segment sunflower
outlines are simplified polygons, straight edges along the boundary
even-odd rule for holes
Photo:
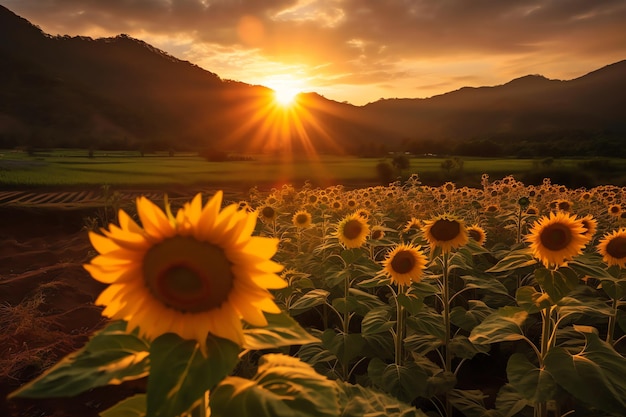
[[[259,216],[262,220],[266,222],[271,223],[275,221],[278,215],[278,214],[275,208],[270,205],[265,205],[258,209],[259,215]]]
[[[99,255],[83,266],[95,279],[109,285],[96,300],[96,304],[105,306],[102,314],[112,319],[127,320],[129,331],[138,328],[142,336],[152,339],[169,332],[176,333],[185,339],[195,339],[206,354],[206,335],[212,334],[242,345],[244,340],[241,319],[255,326],[268,325],[263,312],[278,313],[279,309],[275,304],[268,289],[284,288],[287,284],[276,273],[282,271],[282,266],[270,260],[277,250],[278,239],[251,236],[255,226],[257,214],[238,209],[238,204],[232,204],[220,210],[223,194],[219,190],[203,208],[201,194],[197,195],[173,216],[167,207],[167,214],[145,197],[137,198],[137,210],[142,228],[123,211],[119,211],[119,227],[112,224],[100,234],[90,232],[89,237]]]
[[[590,240],[594,235],[597,229],[597,220],[590,214],[589,214],[584,217],[580,219],[582,223],[585,230],[584,234],[588,236]]]
[[[298,228],[302,229],[310,227],[312,223],[312,217],[310,213],[305,210],[299,210],[293,215],[292,220],[293,224]]]
[[[426,239],[432,248],[436,247],[440,247],[443,252],[448,252],[452,249],[465,245],[469,240],[467,230],[463,221],[449,214],[444,214],[425,222],[423,229],[424,234]]]
[[[481,246],[485,243],[486,239],[486,233],[484,229],[478,225],[473,225],[467,228],[467,230],[468,234],[470,238],[477,242],[477,244]]]
[[[402,231],[402,232],[407,233],[411,232],[412,231],[419,231],[423,225],[423,223],[421,220],[414,217],[411,217],[411,219],[407,221]]]
[[[410,285],[412,281],[416,283],[420,281],[427,263],[427,259],[421,250],[420,246],[409,245],[405,244],[400,244],[388,253],[383,263],[383,270],[386,275],[391,278],[392,283],[399,285]]]
[[[620,205],[618,204],[614,204],[608,207],[608,212],[611,216],[618,217],[619,217],[622,212],[622,209]]]
[[[587,230],[584,226],[582,221],[575,216],[562,211],[557,213],[552,212],[547,216],[542,217],[534,223],[525,239],[529,243],[534,256],[542,262],[547,269],[551,265],[560,266],[567,260],[581,253],[584,247],[591,238],[585,233]]]
[[[356,248],[360,247],[365,243],[370,230],[369,226],[366,220],[362,218],[359,214],[355,212],[343,218],[339,223],[337,227],[336,235],[340,242],[347,248]]]
[[[372,228],[371,235],[371,239],[374,240],[378,240],[382,239],[385,235],[385,231],[380,226],[376,226]]]
[[[528,206],[525,212],[528,215],[534,216],[539,214],[539,210],[536,206],[532,205],[531,205],[529,206]]]
[[[598,251],[603,257],[603,261],[607,263],[609,266],[616,265],[622,268],[626,268],[626,228],[619,228],[621,229],[606,234],[600,241],[597,246]]]

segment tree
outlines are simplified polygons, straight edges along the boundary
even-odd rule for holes
[[[376,165],[376,169],[378,177],[381,182],[381,184],[386,185],[394,181],[394,169],[390,163],[382,161],[384,162],[380,162]]]

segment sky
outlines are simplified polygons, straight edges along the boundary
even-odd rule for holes
[[[462,88],[497,85],[528,74],[540,74],[551,79],[569,80],[626,58],[626,0],[0,0],[1,4],[52,35],[88,36],[94,38],[115,36],[123,33],[144,41],[180,59],[189,61],[223,78],[280,89],[285,87],[307,92],[316,92],[332,100],[360,105],[383,98],[425,98]]]

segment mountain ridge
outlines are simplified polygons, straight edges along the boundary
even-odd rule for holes
[[[82,36],[52,36],[0,5],[0,147],[27,146],[43,147],[68,146],[138,149],[193,149],[212,148],[237,152],[314,152],[378,154],[396,150],[420,151],[427,143],[451,153],[464,144],[489,141],[516,153],[516,142],[533,143],[551,138],[576,140],[577,146],[560,146],[582,152],[595,140],[609,138],[613,143],[626,135],[626,97],[618,91],[626,91],[626,60],[613,63],[571,80],[553,80],[537,74],[529,74],[495,86],[467,87],[426,98],[382,99],[360,106],[330,100],[317,93],[301,93],[298,97],[300,118],[287,128],[278,126],[279,117],[268,88],[225,79],[188,61],[181,60],[145,42],[123,34],[114,37],[94,39]]]

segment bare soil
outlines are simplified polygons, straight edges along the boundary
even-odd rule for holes
[[[82,266],[95,255],[84,227],[85,219],[95,214],[93,209],[65,209],[0,207],[0,416],[15,417],[62,417],[71,416],[92,417],[126,397],[142,390],[143,381],[125,384],[121,386],[98,388],[74,398],[48,399],[6,399],[9,393],[36,377],[68,354],[82,347],[93,333],[107,323],[101,316],[101,308],[92,304],[105,286],[92,279]]]

